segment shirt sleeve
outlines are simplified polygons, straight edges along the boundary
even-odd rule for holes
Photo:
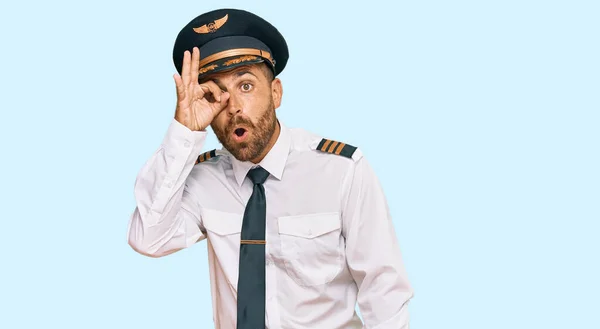
[[[185,183],[205,142],[207,131],[193,131],[173,119],[160,147],[144,165],[136,177],[134,188],[134,195],[136,206],[130,218],[127,235],[129,244],[136,252],[151,257],[161,257],[188,247],[205,238],[201,225],[200,210],[196,199],[187,188]]]
[[[408,301],[413,297],[413,291],[408,281],[395,231],[384,192],[372,168],[364,157],[355,162],[355,166],[349,175],[349,184],[343,205],[344,234],[346,239],[347,262],[352,275],[358,287],[358,304],[364,324],[364,328],[375,329],[409,329]]]

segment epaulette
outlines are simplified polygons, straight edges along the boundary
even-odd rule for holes
[[[318,150],[324,152],[343,156],[349,158],[354,159],[353,155],[356,153],[357,147],[336,141],[328,139],[323,138],[319,143],[316,148]]]
[[[208,151],[199,155],[195,163],[196,164],[206,161],[217,156],[216,151],[216,149],[212,149],[214,150]]]

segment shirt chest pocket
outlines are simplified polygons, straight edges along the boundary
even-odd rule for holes
[[[305,286],[310,286],[324,284],[333,280],[342,270],[344,262],[344,242],[341,232],[341,224],[339,213],[316,213],[318,214],[278,217],[278,229],[281,246],[281,254],[288,274],[299,284]]]
[[[227,279],[232,286],[237,286],[238,274],[238,263],[242,222],[243,220],[243,214],[239,214],[204,208],[202,210],[202,223],[206,229],[208,240],[225,274]]]

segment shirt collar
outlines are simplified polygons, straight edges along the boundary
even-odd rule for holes
[[[260,166],[269,172],[271,176],[275,177],[276,179],[281,180],[286,162],[287,160],[291,144],[291,136],[288,128],[278,120],[280,127],[280,132],[276,142],[260,163],[256,164],[249,161],[240,161],[228,152],[232,163],[233,170],[238,186],[241,186],[249,170],[255,167]]]

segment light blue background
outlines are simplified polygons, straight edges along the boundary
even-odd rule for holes
[[[288,126],[301,127],[360,147],[375,167],[387,194],[410,279],[417,293],[411,303],[412,328],[600,328],[599,301],[600,137],[600,6],[598,1],[402,1],[328,2],[172,1],[152,2],[98,1],[14,1],[0,5],[1,60],[0,89],[2,170],[0,328],[213,328],[205,243],[159,260],[137,255],[126,243],[127,222],[134,207],[133,184],[138,171],[158,146],[174,113],[175,98],[171,54],[173,42],[180,28],[199,13],[220,7],[244,8],[255,12],[275,24],[288,40],[291,58],[282,77],[285,96],[278,115]],[[218,146],[212,135],[207,150]]]

